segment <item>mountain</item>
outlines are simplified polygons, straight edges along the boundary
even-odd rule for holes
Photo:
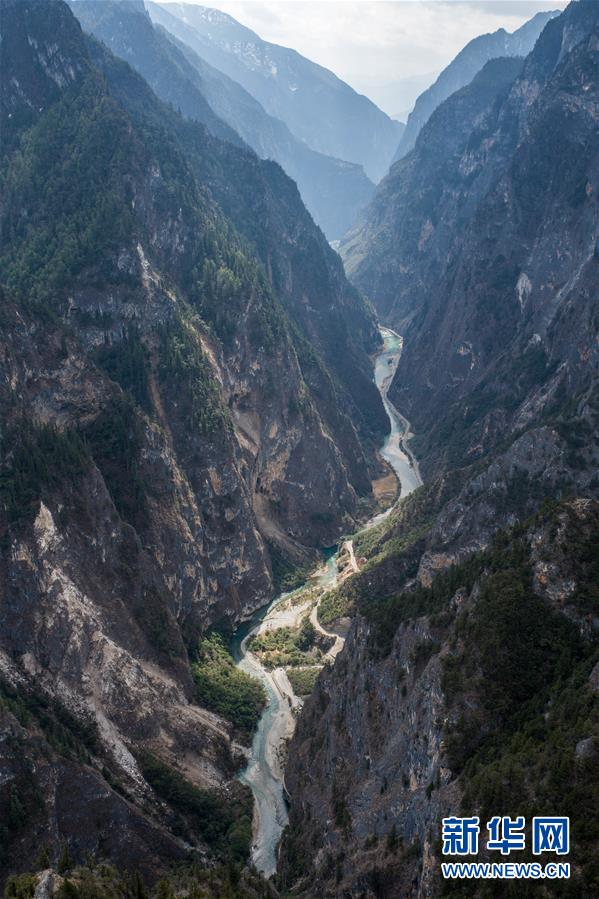
[[[318,679],[290,744],[285,780],[290,800],[290,823],[283,842],[279,872],[283,891],[299,896],[504,896],[507,884],[441,878],[441,818],[477,814],[483,826],[494,815],[524,815],[527,844],[517,861],[539,860],[530,852],[532,816],[566,814],[572,823],[569,883],[533,888],[546,897],[568,892],[589,899],[597,893],[599,682],[597,643],[599,512],[598,197],[599,175],[599,5],[579,1],[548,22],[527,59],[490,60],[475,79],[436,109],[407,156],[396,163],[380,186],[362,235],[352,236],[356,278],[389,323],[401,329],[404,349],[389,393],[417,436],[411,442],[426,484],[396,505],[388,520],[354,538],[353,548],[360,570],[326,596],[327,628],[352,622],[344,649]],[[476,861],[497,861],[499,857],[482,844]]]
[[[470,84],[455,93],[434,112],[418,137],[415,149],[392,167],[387,177],[382,181],[372,202],[356,225],[346,236],[339,247],[346,269],[358,285],[371,297],[384,320],[400,327],[413,310],[426,302],[431,279],[440,274],[445,265],[447,245],[456,239],[455,226],[461,227],[471,214],[478,195],[474,190],[467,194],[471,174],[463,160],[472,142],[472,129],[510,89],[523,64],[522,58],[496,58],[487,63]],[[484,185],[491,183],[494,172],[489,168],[486,173],[482,168],[476,172]],[[427,266],[426,283],[420,276],[420,262],[426,260]],[[439,240],[439,252],[431,252],[431,236]],[[445,244],[440,243],[441,233],[445,238]],[[433,221],[437,230],[433,236]],[[415,262],[408,267],[408,259]]]
[[[268,115],[259,103],[237,83],[204,61],[184,43],[190,29],[180,20],[157,7],[153,13],[156,21],[168,26],[169,32],[159,26],[154,28],[144,7],[126,0],[79,0],[71,5],[83,28],[103,42],[116,55],[127,61],[145,78],[158,96],[186,116],[201,122],[216,136],[240,144],[237,134],[262,157],[276,160],[297,183],[306,206],[330,240],[340,238],[356,220],[357,214],[373,196],[374,188],[361,167],[317,153],[294,137],[284,123]]]
[[[502,27],[493,33],[481,35],[470,41],[441,73],[433,84],[418,97],[410,115],[393,159],[393,163],[405,156],[414,146],[419,133],[436,108],[454,92],[467,85],[489,60],[500,57],[526,56],[532,49],[545,24],[558,13],[556,11],[538,13],[521,27],[512,33],[507,32]]]
[[[223,644],[200,679],[205,632],[217,626],[224,633],[271,598],[275,581],[337,539],[371,495],[368,446],[384,432],[387,420],[371,377],[370,354],[379,342],[374,317],[345,279],[341,263],[301,203],[296,186],[276,163],[261,161],[250,149],[218,138],[161,102],[133,69],[84,32],[63,0],[4,0],[1,19],[0,394],[0,742],[1,878],[50,863],[62,872],[93,857],[155,881],[175,864],[193,861],[215,897],[226,880],[232,889],[251,842],[252,795],[234,778],[264,699],[261,688],[234,669]],[[256,883],[240,895],[264,895],[268,887]],[[9,888],[30,890],[27,877]]]
[[[200,57],[244,87],[262,106],[268,114],[284,122],[295,137],[317,152],[363,166],[368,177],[376,183],[386,173],[398,143],[401,128],[367,98],[358,94],[330,71],[312,62],[293,50],[267,42],[223,12],[199,5],[173,3],[161,4],[147,3],[152,18],[170,30],[169,20],[163,19],[162,9],[178,18],[194,32],[193,41],[189,30],[181,37]]]
[[[149,53],[171,102],[162,101],[139,72],[83,28],[64,0],[3,0],[0,22],[0,883],[7,899],[369,899],[526,896],[595,898],[599,887],[599,320],[599,3],[580,0],[549,21],[526,58],[496,57],[434,110],[411,151],[393,166],[343,249],[358,290],[303,204],[297,187],[277,162],[261,159],[210,106],[189,52],[149,24],[141,2],[108,9],[124,27],[138,15],[147,31],[143,44],[128,34],[132,55]],[[486,821],[524,815],[526,847],[508,861],[552,863],[561,856],[534,856],[530,842],[533,816],[569,816],[569,878],[532,883],[442,878],[442,818],[479,816],[481,862],[504,860],[486,844]],[[375,508],[372,478],[384,474],[373,450],[388,432],[389,399],[409,418],[400,440],[425,482],[359,530]],[[239,777],[249,755],[265,785],[272,776],[288,800],[289,819],[269,882],[257,872],[252,842],[277,833],[274,810]],[[232,656],[242,637],[253,661],[290,667],[295,698],[282,679],[257,682]],[[385,339],[397,349],[382,355],[375,311],[402,335]],[[324,547],[341,545],[324,570],[305,580]],[[273,609],[272,595],[304,580],[304,589]],[[198,99],[205,123],[175,108]],[[374,354],[384,382],[385,409],[372,377]],[[266,716],[267,684],[283,685]],[[257,620],[265,628],[244,641]]]
[[[596,4],[574,4],[567,18],[552,19],[511,84],[517,60],[491,60],[470,86],[454,94],[437,109],[421,133],[413,151],[395,165],[380,186],[365,219],[341,248],[353,280],[367,293],[385,321],[400,327],[407,343],[391,393],[420,431],[430,433],[429,444],[440,458],[477,458],[514,419],[525,392],[546,379],[568,377],[571,389],[587,369],[570,349],[576,340],[586,346],[589,312],[585,304],[575,304],[576,314],[566,313],[575,272],[576,291],[588,290],[593,277],[593,170],[596,148],[592,85],[575,99],[580,113],[574,117],[565,101],[574,89],[565,81],[562,98],[559,77],[574,77],[560,57],[582,38]],[[569,247],[568,262],[554,253],[556,239]],[[500,414],[478,417],[498,404],[504,407]],[[535,402],[539,409],[547,401],[539,387]],[[570,51],[567,61],[573,68],[579,58]],[[520,365],[518,376],[507,371]]]
[[[482,826],[476,862],[497,863],[499,855],[485,849],[486,822],[514,808],[526,818],[526,850],[517,854],[518,863],[540,861],[531,852],[531,818],[536,815],[562,814],[570,817],[569,890],[583,899],[596,895],[599,698],[597,642],[588,621],[597,605],[596,549],[599,530],[599,501],[577,499],[551,504],[525,524],[504,533],[472,560],[437,574],[432,584],[403,588],[397,559],[388,540],[386,565],[372,556],[369,574],[359,575],[353,590],[357,611],[343,652],[333,668],[324,671],[303,710],[290,749],[285,781],[291,797],[290,825],[284,837],[279,872],[283,893],[304,898],[371,895],[385,899],[400,896],[505,896],[506,883],[441,878],[440,862],[451,860],[441,855],[440,827],[443,817],[478,815]],[[412,508],[392,537],[409,540]],[[539,895],[560,896],[563,883],[542,890]],[[403,582],[412,575],[404,557]]]
[[[105,3],[100,0],[83,0],[69,4],[85,30],[93,34],[116,55],[124,59],[139,71],[142,66],[147,74],[151,74],[151,85],[158,96],[183,114],[204,124],[210,133],[217,137],[242,146],[243,142],[235,129],[231,127],[215,111],[202,91],[202,83],[173,47],[159,35],[155,33],[142,0],[109,0]],[[156,89],[162,85],[162,93]]]

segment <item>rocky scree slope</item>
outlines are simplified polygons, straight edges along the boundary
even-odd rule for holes
[[[407,338],[391,394],[415,424],[426,485],[399,504],[387,522],[353,540],[361,571],[322,601],[328,622],[350,615],[352,624],[346,647],[306,704],[289,752],[286,780],[291,799],[290,827],[283,846],[280,869],[283,888],[299,896],[505,895],[505,884],[441,883],[439,823],[444,814],[555,814],[560,807],[572,818],[572,894],[591,898],[597,891],[597,753],[599,749],[599,684],[597,675],[599,399],[597,380],[597,5],[577,2],[549,23],[522,68],[513,60],[493,60],[468,89],[458,92],[433,114],[412,153],[394,167],[385,188],[395,184],[397,205],[387,204],[379,233],[400,255],[377,285],[397,285],[398,301],[385,309]],[[428,134],[453,134],[451,142],[424,141]],[[554,886],[539,886],[539,895],[559,895]],[[456,127],[433,130],[443,117]]]
[[[260,104],[239,84],[207,63],[192,48],[197,34],[179,19],[158,6],[150,6],[154,21],[161,24],[154,26],[143,4],[102,0],[77,0],[71,7],[84,28],[105,44],[116,55],[130,63],[147,81],[158,96],[187,117],[202,122],[212,134],[240,145],[238,135],[262,158],[275,159],[297,183],[304,203],[329,240],[340,238],[355,221],[357,214],[372,197],[375,188],[361,167],[317,153],[295,138],[284,123],[267,114]]]
[[[371,379],[368,355],[378,341],[374,321],[344,277],[342,267],[303,207],[296,188],[276,164],[261,163],[251,151],[222,142],[163,106],[137,74],[84,35],[69,8],[59,0],[6,0],[1,14],[1,279],[0,636],[2,743],[2,873],[26,867],[41,846],[55,862],[66,843],[75,862],[91,854],[154,876],[195,848],[202,857],[243,860],[250,843],[251,797],[231,780],[237,764],[229,723],[195,704],[189,653],[209,626],[236,623],[271,596],[273,558],[300,560],[336,537],[343,516],[355,516],[359,496],[370,493],[368,467],[362,446],[380,430],[384,415]],[[320,330],[336,325],[338,344]],[[349,418],[358,407],[359,436]]]

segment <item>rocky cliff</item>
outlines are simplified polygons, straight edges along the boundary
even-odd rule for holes
[[[397,150],[392,161],[396,161],[407,155],[414,146],[420,132],[436,108],[451,95],[469,84],[486,63],[493,59],[504,57],[525,57],[530,53],[547,22],[558,12],[540,12],[511,34],[502,28],[492,33],[480,35],[469,42],[440,74],[433,84],[419,96],[409,116]]]
[[[517,61],[491,61],[469,87],[453,95],[434,112],[412,153],[395,165],[381,187],[362,228],[349,237],[343,252],[354,279],[369,295],[385,320],[401,329],[407,344],[390,394],[424,436],[420,449],[426,464],[460,464],[480,457],[508,432],[515,433],[553,403],[588,387],[597,369],[593,296],[596,273],[597,194],[597,4],[573,3],[563,15],[550,21],[512,84]]]
[[[0,403],[3,421],[0,466],[1,616],[0,637],[3,755],[1,871],[24,869],[41,846],[54,862],[65,847],[76,862],[91,854],[156,876],[169,861],[187,858],[194,847],[202,857],[244,859],[250,838],[251,798],[231,780],[238,762],[230,723],[196,704],[190,664],[198,638],[211,626],[231,626],[271,596],[274,567],[308,559],[356,515],[360,498],[371,494],[365,449],[386,421],[371,377],[368,355],[378,340],[373,318],[345,280],[341,264],[309,217],[294,186],[276,164],[261,163],[251,151],[225,143],[162,105],[139,75],[83,34],[73,14],[61,0],[6,0],[1,9],[2,138]]]
[[[546,508],[526,525],[506,531],[483,552],[437,576],[431,585],[401,589],[406,583],[396,569],[392,583],[378,564],[352,588],[359,608],[346,647],[331,671],[321,678],[302,715],[291,748],[287,776],[292,812],[280,868],[283,885],[297,896],[370,896],[504,895],[505,883],[488,884],[486,893],[477,882],[441,881],[440,822],[445,814],[478,814],[483,822],[495,814],[551,814],[557,806],[572,819],[572,891],[589,898],[595,892],[597,773],[599,711],[596,626],[598,502],[581,499]],[[495,861],[491,852],[478,857]],[[548,888],[539,895],[557,895]]]
[[[307,702],[290,749],[286,777],[291,799],[290,827],[283,845],[280,869],[283,888],[299,896],[505,896],[506,883],[442,882],[439,822],[445,814],[534,816],[561,807],[572,819],[572,893],[585,897],[595,895],[599,725],[597,682],[597,490],[598,446],[597,333],[597,4],[575,3],[546,27],[526,61],[496,60],[434,112],[410,155],[395,165],[380,189],[364,226],[345,245],[356,281],[370,294],[385,320],[399,328],[406,342],[390,395],[412,421],[427,483],[399,504],[388,520],[353,541],[361,570],[323,601],[328,616],[353,619],[347,645]],[[537,885],[538,895],[560,895],[559,887]]]

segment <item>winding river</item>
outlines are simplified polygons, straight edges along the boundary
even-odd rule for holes
[[[261,680],[267,693],[268,703],[261,717],[253,741],[247,766],[239,778],[251,787],[255,800],[254,839],[252,849],[252,860],[258,870],[268,877],[275,873],[278,842],[288,819],[284,787],[284,760],[280,752],[284,741],[292,735],[295,722],[293,708],[300,703],[288,688],[285,675],[267,670],[247,648],[248,641],[266,621],[275,625],[292,624],[276,608],[291,594],[281,594],[267,606],[261,609],[237,632],[233,647],[234,657],[239,668]],[[383,457],[393,468],[401,485],[401,497],[405,496],[422,484],[417,464],[406,444],[410,434],[409,423],[395,408],[388,398],[388,390],[400,358],[402,346],[402,338],[390,329],[380,328],[384,347],[375,359],[375,380],[391,423],[391,430],[380,452]],[[335,553],[310,580],[311,584],[326,587],[333,586],[337,579],[337,559]],[[390,514],[391,508],[372,518],[365,527],[373,527]]]

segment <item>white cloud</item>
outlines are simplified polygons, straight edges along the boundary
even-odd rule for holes
[[[269,41],[294,48],[307,57],[331,69],[358,90],[375,98],[381,86],[418,75],[440,71],[471,38],[504,26],[509,31],[515,30],[536,12],[551,8],[564,8],[565,0],[555,2],[540,0],[361,0],[312,0],[213,0],[209,5],[225,11]]]

